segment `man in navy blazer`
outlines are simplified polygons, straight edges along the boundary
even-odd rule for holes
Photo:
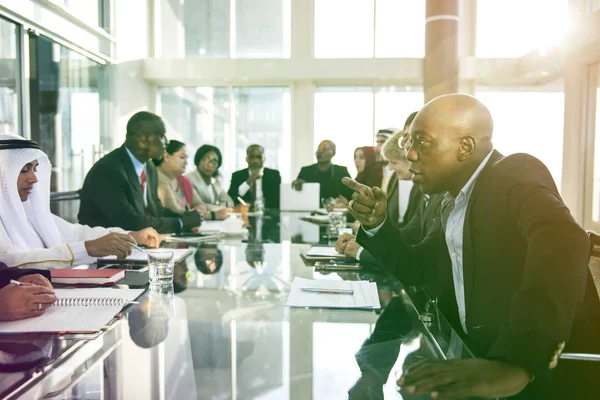
[[[261,199],[264,203],[264,208],[271,209],[279,209],[281,177],[279,171],[264,167],[265,156],[263,147],[255,143],[247,148],[247,158],[248,168],[234,172],[232,176],[228,194],[234,201],[236,205],[240,204],[238,197],[243,199],[247,203],[256,203],[257,199]]]
[[[521,399],[597,398],[598,379],[593,377],[594,363],[572,365],[559,359],[562,352],[597,353],[599,345],[594,333],[600,331],[600,306],[597,293],[588,267],[589,241],[583,229],[575,222],[560,196],[548,169],[536,158],[524,153],[503,157],[492,145],[493,121],[487,108],[474,97],[462,94],[439,96],[427,104],[418,114],[410,128],[411,144],[408,154],[413,179],[425,194],[444,194],[440,214],[423,241],[416,245],[410,246],[394,223],[385,218],[386,197],[378,188],[370,189],[347,179],[347,184],[356,190],[348,209],[363,224],[356,240],[375,256],[406,285],[434,284],[440,289],[439,306],[477,358],[469,360],[427,361],[404,372],[398,384],[411,395],[434,394],[436,398],[491,397],[513,397]]]

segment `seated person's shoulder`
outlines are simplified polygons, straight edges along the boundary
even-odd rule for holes
[[[547,167],[538,159],[531,155],[523,153],[517,153],[502,158],[494,162],[490,171],[490,177],[495,177],[502,178],[517,182],[530,181],[545,181],[549,180],[553,181],[550,173]]]

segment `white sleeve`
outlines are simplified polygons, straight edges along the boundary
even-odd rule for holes
[[[361,225],[361,228],[369,238],[371,238],[375,236],[379,231],[384,224],[387,218],[387,216],[382,223],[376,227],[369,230],[365,230]]]
[[[63,237],[64,237],[67,243],[91,240],[97,239],[108,234],[108,233],[115,232],[124,233],[124,229],[118,228],[90,227],[86,225],[74,224],[70,223],[55,215],[53,215],[55,224]]]
[[[82,242],[71,245],[67,244],[55,246],[47,249],[32,249],[24,250],[11,244],[4,243],[0,244],[0,259],[10,267],[28,267],[42,269],[56,269],[69,268],[75,265],[76,256],[81,264],[94,262],[95,260],[89,257]]]
[[[359,246],[359,248],[356,255],[355,259],[358,260],[360,260],[360,257],[364,249],[362,246]]]
[[[239,194],[242,198],[251,188],[249,184],[245,181],[239,186],[238,191]]]

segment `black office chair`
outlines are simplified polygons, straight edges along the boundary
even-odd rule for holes
[[[592,230],[587,232],[590,242],[589,262],[588,264],[594,284],[600,296],[600,235]],[[580,353],[562,353],[560,359],[583,360],[600,362],[600,354]]]

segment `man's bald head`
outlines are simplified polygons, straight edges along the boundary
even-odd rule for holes
[[[478,100],[472,96],[464,94],[451,94],[438,97],[426,104],[418,113],[410,128],[412,145],[408,153],[408,157],[416,174],[413,180],[421,184],[421,189],[426,193],[433,193],[449,191],[455,195],[465,184],[493,147],[492,142],[493,122],[489,110]]]

